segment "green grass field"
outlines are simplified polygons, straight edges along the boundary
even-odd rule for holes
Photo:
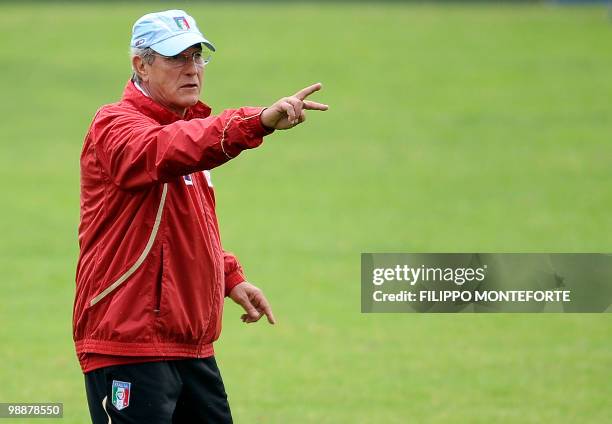
[[[453,252],[610,252],[612,228],[611,115],[612,80],[609,42],[612,30],[605,8],[510,5],[292,4],[246,3],[232,4],[172,3],[189,11],[219,50],[206,70],[203,98],[216,112],[228,107],[268,104],[318,80],[326,86],[314,99],[331,104],[329,113],[311,113],[305,126],[269,137],[264,145],[213,172],[224,245],[239,256],[251,281],[265,289],[279,323],[243,326],[238,306],[226,304],[224,330],[216,350],[237,423],[603,423],[610,419],[612,351],[610,315],[421,315],[360,313],[360,252],[410,251]],[[71,320],[79,211],[79,157],[83,136],[97,107],[117,100],[129,75],[128,45],[132,23],[141,15],[169,4],[3,4],[0,8],[1,127],[0,184],[2,195],[0,258],[3,294],[0,298],[0,401],[64,401],[64,423],[86,423],[88,418],[82,375],[71,343]]]

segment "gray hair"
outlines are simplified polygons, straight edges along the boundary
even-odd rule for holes
[[[131,47],[130,50],[130,60],[137,56],[141,57],[143,61],[148,64],[152,63],[155,57],[154,50],[149,47],[145,48]],[[138,74],[134,68],[132,63],[132,75],[131,80],[139,84],[142,83],[141,77]]]

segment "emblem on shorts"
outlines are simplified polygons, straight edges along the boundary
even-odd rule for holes
[[[129,406],[130,390],[131,383],[113,380],[112,385],[112,403],[117,410],[121,410]]]

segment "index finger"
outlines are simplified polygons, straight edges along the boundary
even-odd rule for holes
[[[295,95],[298,99],[303,100],[307,97],[315,92],[320,90],[322,88],[322,84],[320,83],[316,83],[297,92]]]
[[[256,307],[260,313],[262,312],[267,317],[269,324],[275,324],[276,322],[271,308],[265,296],[262,293],[258,298],[254,299]]]
[[[266,315],[267,319],[270,324],[275,324],[276,322],[272,311],[271,308],[267,302],[268,301],[266,301],[263,306],[263,310],[265,315]]]

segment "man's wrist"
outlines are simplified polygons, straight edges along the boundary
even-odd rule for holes
[[[243,283],[247,281],[247,280],[243,273],[239,271],[236,271],[226,277],[225,284],[225,297],[228,297],[233,289],[238,285]]]
[[[263,116],[264,112],[269,108],[266,107],[264,108],[263,108],[259,116],[260,122],[263,128],[271,132],[275,130],[275,128],[267,125],[266,124],[264,121]]]

